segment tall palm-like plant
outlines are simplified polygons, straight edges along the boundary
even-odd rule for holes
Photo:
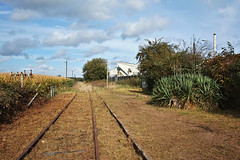
[[[191,74],[182,74],[184,75],[179,75],[168,77],[163,78],[157,81],[157,82],[153,90],[153,94],[152,99],[153,102],[160,105],[166,106],[174,99],[172,98],[177,99],[177,101],[183,105],[183,108],[187,108],[188,105],[191,104],[197,105],[199,108],[206,109],[213,109],[217,106],[219,101],[223,98],[220,90],[220,86],[213,80],[207,77],[201,76],[203,75]]]

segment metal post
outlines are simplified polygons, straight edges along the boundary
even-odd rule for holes
[[[106,79],[106,88],[108,88],[108,62],[106,61],[107,74]]]
[[[107,69],[107,80],[106,78],[107,87],[108,89],[108,67]]]
[[[23,77],[23,73],[21,71],[21,88],[24,86],[23,81],[24,80]]]

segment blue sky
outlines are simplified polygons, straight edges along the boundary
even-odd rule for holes
[[[0,72],[14,72],[32,69],[34,73],[65,76],[65,61],[68,60],[68,75],[71,76],[73,70],[73,74],[78,77],[82,76],[82,66],[89,60],[96,58],[102,58],[107,59],[110,68],[114,67],[118,61],[136,63],[135,57],[138,52],[139,46],[146,43],[145,39],[152,39],[164,37],[164,41],[176,44],[178,44],[183,40],[190,42],[193,35],[198,38],[206,40],[212,47],[213,33],[217,33],[217,51],[220,52],[222,47],[226,46],[229,40],[235,48],[235,52],[240,53],[240,0],[134,0],[30,0],[0,0]]]

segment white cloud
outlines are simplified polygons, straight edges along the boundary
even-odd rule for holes
[[[153,17],[144,17],[140,18],[137,22],[127,23],[125,27],[125,29],[121,36],[122,36],[123,39],[130,37],[138,37],[142,35],[149,34],[153,33],[157,31],[160,31],[166,28],[170,23],[169,19],[165,18],[160,18],[159,16],[155,16]]]
[[[100,46],[95,46],[89,50],[85,55],[85,57],[90,57],[104,52],[109,49],[108,47]]]
[[[236,15],[237,13],[237,8],[236,8],[233,6],[228,6],[224,8],[220,8],[218,11],[218,13],[222,15],[230,18]]]
[[[208,4],[212,4],[213,0],[204,0],[204,2]]]
[[[51,59],[58,59],[63,57],[67,54],[67,50],[65,48],[61,48],[63,49],[58,50],[55,55],[50,58]]]
[[[37,61],[36,62],[40,64],[44,64],[46,60],[44,60],[46,59],[42,56],[36,58]]]
[[[119,3],[118,0],[67,0],[69,1],[63,0],[28,0],[20,0],[22,1],[16,0],[0,0],[0,2],[2,2],[10,5],[14,8],[15,8],[13,13],[12,14],[12,19],[15,20],[26,20],[32,17],[35,17],[40,15],[50,17],[63,17],[68,19],[71,18],[76,18],[84,20],[95,19],[100,20],[104,20],[112,17],[112,11],[117,7]]]
[[[99,30],[82,30],[78,31],[74,31],[67,33],[58,31],[54,31],[50,37],[43,40],[44,45],[48,46],[61,45],[68,46],[72,46],[76,47],[77,46],[81,43],[89,43],[93,41],[100,43],[106,40],[110,39],[110,35],[105,31]]]
[[[140,10],[144,9],[145,6],[148,1],[142,0],[126,0],[126,5],[131,8],[136,10]]]
[[[6,41],[8,42],[3,43],[2,48],[0,50],[0,55],[5,56],[26,56],[24,57],[28,58],[28,55],[26,53],[22,52],[27,49],[34,48],[38,47],[38,46],[40,43],[38,39],[22,38],[18,38],[11,41]]]
[[[30,18],[42,16],[49,17],[57,17],[69,19],[78,19],[82,21],[95,20],[104,20],[112,18],[116,15],[118,15],[120,10],[122,13],[132,11],[139,11],[144,9],[150,4],[159,2],[156,0],[67,0],[69,1],[63,0],[10,0],[12,1],[6,0],[0,0],[1,3],[7,4],[13,7],[13,12],[11,16],[12,20],[18,20],[16,21],[26,20]]]
[[[0,15],[6,15],[12,13],[9,11],[0,11]]]
[[[6,62],[7,61],[11,59],[11,57],[4,57],[0,59],[0,63]]]
[[[232,30],[234,27],[239,21],[239,17],[240,11],[239,13],[240,7],[240,0],[236,0],[231,3],[228,3],[228,5],[224,7],[219,8],[217,11],[217,12],[219,15],[218,21],[220,25],[219,25],[221,30],[223,33],[232,32]]]
[[[36,67],[35,69],[42,70],[46,70],[46,71],[55,69],[51,66],[45,65],[47,64],[43,64],[41,65]]]
[[[15,9],[11,15],[11,19],[17,21],[22,21],[30,19],[32,17],[38,17],[39,15],[38,13],[32,10],[28,9]]]

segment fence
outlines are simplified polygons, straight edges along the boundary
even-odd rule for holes
[[[24,85],[24,78],[28,78],[27,77],[29,78],[33,78],[32,70],[31,69],[29,74],[26,73],[26,70],[23,71],[25,72],[18,73],[20,72],[15,73],[11,72],[11,76],[15,78],[16,81],[17,77],[20,77],[21,83],[21,87],[25,86]]]
[[[123,76],[119,77],[115,76],[116,77],[108,77],[108,80],[111,82],[117,82],[117,81],[126,79],[135,78],[139,76]]]

